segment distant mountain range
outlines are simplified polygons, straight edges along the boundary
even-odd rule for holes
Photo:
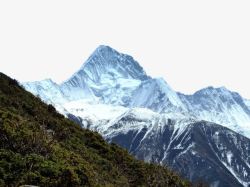
[[[161,78],[152,78],[146,74],[142,67],[131,56],[120,53],[108,46],[99,46],[78,71],[62,84],[58,84],[49,79],[41,81],[23,83],[24,88],[36,95],[46,102],[54,105],[60,113],[79,123],[83,127],[98,131],[108,140],[117,143],[126,148],[138,158],[151,162],[155,162],[172,167],[186,177],[194,181],[202,179],[206,181],[212,186],[250,186],[250,139],[250,101],[241,97],[238,93],[229,90],[223,87],[219,88],[209,87],[198,91],[191,96],[176,92]]]

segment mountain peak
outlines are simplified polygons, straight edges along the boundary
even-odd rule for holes
[[[83,69],[86,65],[87,64],[93,61],[90,60],[94,57],[92,56],[104,54],[107,55],[109,53],[110,56],[113,52],[113,54],[117,54],[119,52],[107,45],[99,45],[92,53],[88,58],[82,65],[81,69]]]
[[[110,51],[117,51],[111,47],[107,45],[100,45],[95,49],[99,51],[105,51],[103,50]]]
[[[222,95],[220,94],[227,95],[229,94],[230,96],[233,92],[228,89],[227,88],[223,86],[221,87],[216,87],[211,86],[204,88],[194,93],[194,95],[204,95],[217,94]]]
[[[89,57],[83,64],[81,68],[82,69],[83,69],[90,64],[95,63],[96,57],[101,56],[105,58],[107,58],[111,56],[115,56],[119,55],[119,52],[107,45],[99,45],[93,52]]]
[[[82,66],[79,71],[76,72],[68,81],[72,79],[77,77],[85,81],[89,82],[99,83],[103,81],[118,79],[118,78],[131,79],[143,80],[148,79],[148,77],[143,69],[138,62],[134,60],[132,56],[121,53],[110,47],[105,45],[99,45],[96,49]]]

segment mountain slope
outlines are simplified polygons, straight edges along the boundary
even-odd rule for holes
[[[124,150],[113,144],[108,144],[103,140],[99,134],[83,129],[56,112],[55,108],[51,105],[47,105],[19,86],[17,82],[0,73],[0,174],[0,186],[19,186],[23,184],[29,184],[43,186],[158,186],[189,186],[187,182],[183,181],[179,177],[168,170],[162,167],[150,164],[146,164],[140,161],[136,160]]]
[[[110,142],[114,142],[126,148],[127,150],[138,158],[153,163],[160,163],[163,165],[167,165],[177,171],[190,180],[194,182],[202,179],[212,186],[225,186],[229,187],[246,186],[250,185],[250,140],[239,134],[219,125],[204,121],[197,121],[193,119],[175,119],[171,116],[161,115],[154,113],[150,113],[136,110],[127,113],[110,125],[108,131],[102,133]]]
[[[229,187],[246,186],[250,185],[250,140],[247,138],[227,128],[213,123],[190,118],[180,115],[180,116],[169,114],[159,114],[147,109],[136,108],[127,110],[117,108],[113,115],[107,118],[105,122],[100,120],[93,122],[92,118],[78,117],[81,116],[88,116],[88,114],[72,110],[69,118],[78,122],[83,126],[100,132],[108,141],[116,143],[125,148],[139,159],[152,163],[158,163],[169,166],[180,173],[185,177],[194,182],[201,180],[205,181],[212,186],[224,187],[225,186]],[[86,111],[92,111],[91,107],[86,105]],[[109,111],[112,112],[112,109],[106,109],[105,113]]]
[[[250,100],[246,99],[244,99],[244,102],[245,104],[248,108],[250,111]]]
[[[184,111],[185,106],[182,103],[182,102],[178,96],[162,78],[157,78],[159,79],[150,79],[146,81],[143,81],[139,87],[135,90],[132,96],[132,101],[130,105],[130,107],[137,107],[148,108],[154,111],[162,113],[171,112],[180,112]]]
[[[236,92],[232,92],[224,87],[218,88],[209,87],[196,92],[192,95],[188,95],[180,94],[179,95],[182,101],[187,107],[187,109],[192,115],[197,117],[197,118],[209,121],[214,122],[227,127],[235,131],[248,137],[250,136],[250,110],[245,103],[243,98]]]
[[[76,95],[76,89],[80,88],[81,92],[88,90],[89,94],[83,94],[82,99],[91,93],[101,100],[102,102],[123,105],[128,105],[131,93],[143,80],[147,80],[149,78],[146,74],[142,68],[131,56],[120,53],[110,47],[102,45],[98,47],[83,65],[71,78],[64,82],[61,86],[63,92],[68,93],[69,90],[72,90],[68,96]]]
[[[29,82],[25,83],[25,87],[28,91],[29,89],[31,93],[37,93],[37,95],[48,103],[56,103],[61,104],[67,102],[68,102],[68,100],[67,98],[61,90],[60,86],[56,83],[54,82],[50,79],[46,79],[41,81]]]

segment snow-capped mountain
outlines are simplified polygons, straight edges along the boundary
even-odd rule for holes
[[[28,82],[23,84],[23,85],[25,88],[25,89],[38,96],[48,103],[53,104],[61,104],[66,102],[69,100],[65,96],[60,87],[57,83],[54,82],[50,79],[44,79],[46,80],[32,82]]]
[[[107,107],[104,105],[94,106],[85,104],[85,110],[80,110],[81,104],[77,108],[74,103],[69,118],[79,123],[82,127],[91,129],[102,133],[105,138],[110,142],[116,143],[125,148],[139,159],[149,162],[158,163],[170,167],[181,174],[185,177],[194,182],[201,180],[212,186],[232,187],[243,186],[248,187],[250,184],[250,139],[247,138],[227,128],[207,121],[201,121],[191,118],[187,118],[183,115],[165,114],[160,114],[148,109],[138,108],[129,109],[122,107]],[[90,113],[97,110],[92,107],[96,107],[101,111],[94,117],[90,117]]]
[[[87,96],[96,97],[101,101],[108,104],[127,105],[130,101],[132,92],[140,85],[143,80],[149,79],[143,69],[131,56],[119,53],[113,49],[107,46],[99,46],[83,65],[71,78],[64,82],[61,86],[63,92],[69,97],[74,97],[70,100],[83,99]],[[77,96],[77,98],[73,98]]]
[[[246,186],[250,185],[250,140],[224,127],[210,122],[202,121],[197,121],[193,119],[186,119],[169,117],[163,114],[146,114],[141,116],[136,112],[130,112],[120,118],[108,127],[107,139],[124,147],[131,153],[140,159],[150,162],[160,163],[169,166],[180,173],[185,177],[192,181],[205,181],[211,186],[222,186],[227,187]]]
[[[217,88],[209,87],[196,92],[192,95],[185,95],[180,93],[178,94],[185,105],[187,109],[192,115],[197,117],[197,118],[217,123],[225,126],[235,131],[248,137],[250,137],[250,108],[246,104],[243,99],[238,93],[230,91],[224,87]]]
[[[230,91],[223,87],[219,88],[209,87],[196,92],[192,95],[186,95],[175,91],[161,78],[152,78],[146,74],[142,67],[131,56],[120,53],[107,46],[99,46],[76,73],[67,80],[61,84],[57,84],[51,80],[23,83],[24,88],[38,96],[47,103],[54,104],[58,111],[86,128],[98,131],[107,139],[117,143],[126,148],[138,158],[151,162],[156,162],[169,165],[193,181],[203,179],[213,186],[224,186],[230,183],[234,186],[246,186],[250,181],[249,155],[250,119],[250,100],[244,99],[237,93]],[[215,124],[220,124],[233,130],[237,133]],[[191,162],[190,167],[186,167],[187,162]],[[234,145],[232,149],[229,144]]]
[[[186,95],[176,92],[161,78],[152,78],[146,74],[142,67],[131,56],[120,53],[110,47],[101,45],[93,53],[76,73],[72,75],[69,79],[59,85],[50,80],[25,83],[23,85],[29,91],[41,97],[44,101],[62,105],[68,102],[83,100],[87,100],[93,103],[99,103],[117,106],[122,106],[130,108],[136,107],[147,108],[159,113],[179,113],[199,119],[218,123],[246,136],[250,138],[250,101],[242,98],[238,93],[232,92],[223,87],[219,88],[209,87],[196,92],[192,95]]]
[[[132,96],[132,102],[130,103],[130,107],[137,107],[148,108],[154,111],[161,113],[183,112],[186,111],[185,107],[176,92],[173,90],[171,88],[162,78],[157,78],[159,79],[149,79],[147,80],[142,82],[141,85],[137,88]]]

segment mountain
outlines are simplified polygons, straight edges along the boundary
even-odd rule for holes
[[[213,123],[204,121],[197,121],[193,119],[185,119],[169,117],[165,115],[154,114],[150,114],[143,112],[139,112],[132,111],[123,116],[110,125],[105,136],[108,141],[117,143],[128,150],[139,159],[152,163],[159,163],[169,166],[176,171],[180,172],[182,176],[194,182],[201,180],[205,181],[212,186],[223,186],[227,187],[246,186],[250,185],[250,140],[229,129]]]
[[[82,119],[76,111],[71,112],[77,116],[70,115],[69,118],[77,121],[85,128],[89,128],[100,132],[109,141],[117,144],[125,148],[139,159],[151,163],[158,163],[169,166],[174,170],[179,172],[184,177],[194,182],[198,182],[200,180],[205,181],[212,186],[234,187],[241,186],[246,186],[250,185],[250,139],[247,138],[227,128],[217,124],[205,121],[201,121],[191,118],[186,118],[182,116],[176,116],[172,114],[159,114],[147,109],[137,108],[126,110],[120,114],[112,114],[119,116],[116,118],[110,117],[111,120],[107,120],[106,123],[89,120],[92,119],[85,116]],[[86,111],[91,111],[90,107],[86,106]],[[105,113],[111,112],[111,109],[106,109]],[[114,111],[122,111],[122,109],[114,109]]]
[[[166,81],[161,78],[152,78],[148,76],[138,62],[128,55],[120,53],[108,46],[100,45],[93,53],[76,73],[75,73],[66,81],[59,85],[50,80],[23,83],[24,88],[43,99],[45,102],[57,105],[62,110],[67,111],[67,109],[63,106],[69,102],[83,100],[93,104],[100,103],[115,106],[123,106],[129,108],[139,107],[142,108],[147,108],[159,113],[177,113],[203,120],[214,122],[229,128],[247,137],[250,137],[250,101],[241,97],[238,93],[230,91],[223,87],[219,88],[208,87],[196,92],[192,95],[187,95],[176,92],[168,85]]]
[[[174,173],[163,167],[151,164],[147,164],[140,161],[129,155],[128,152],[113,144],[106,143],[99,134],[83,129],[57,112],[53,106],[44,104],[41,100],[23,89],[16,81],[0,73],[0,171],[0,186],[19,186],[27,184],[42,186],[174,186],[190,186],[189,182],[183,180]],[[49,85],[52,82],[48,81]]]
[[[154,111],[161,112],[159,113],[182,112],[185,107],[175,91],[173,91],[169,85],[161,78],[156,78],[158,79],[150,79],[141,83],[141,85],[137,88],[132,96],[132,101],[130,105],[130,107],[137,107],[148,108]]]
[[[61,90],[60,86],[58,85],[50,79],[44,79],[46,80],[31,82],[33,83],[25,83],[25,88],[31,92],[33,93],[37,93],[37,94],[39,97],[44,99],[48,103],[57,103],[59,104],[67,102],[68,100],[67,98]]]
[[[75,74],[67,80],[61,84],[50,84],[52,88],[48,89],[40,82],[35,82],[23,83],[24,88],[36,95],[40,96],[42,100],[48,103],[52,103],[58,111],[79,124],[83,127],[100,132],[105,139],[119,144],[127,149],[138,158],[151,162],[156,162],[163,165],[168,164],[175,169],[193,181],[203,178],[212,186],[225,186],[231,183],[235,186],[245,186],[250,182],[249,175],[249,158],[250,118],[250,104],[249,100],[243,98],[237,93],[229,90],[223,87],[219,88],[208,87],[198,91],[192,95],[187,95],[174,91],[166,81],[161,78],[152,78],[146,74],[142,67],[130,56],[120,53],[113,49],[107,46],[99,46],[89,58]],[[229,137],[228,134],[233,134],[230,141],[236,140],[247,149],[237,149],[238,154],[234,154],[236,166],[227,165],[228,161],[222,156],[223,150],[208,147],[208,142],[216,142],[213,138],[203,133],[200,137],[191,141],[187,141],[187,148],[196,144],[200,147],[204,146],[208,148],[206,156],[203,149],[197,149],[198,155],[202,155],[198,159],[188,153],[186,162],[179,162],[178,158],[174,159],[168,156],[163,159],[162,154],[171,155],[176,155],[175,149],[171,149],[171,141],[166,140],[175,135],[176,131],[171,131],[171,128],[180,129],[189,134],[200,133],[198,126],[204,126],[205,130],[213,127],[213,132],[217,130],[222,137]],[[234,153],[235,150],[228,147],[229,143],[226,140],[220,143],[223,147],[227,147],[226,151]],[[53,98],[57,97],[56,92],[62,93],[62,98],[58,97],[60,102]],[[150,137],[158,137],[164,139],[164,141],[156,138],[152,143]],[[170,129],[168,134],[161,134],[164,129]],[[149,142],[145,143],[143,138],[138,144],[138,142],[142,135]],[[188,160],[192,163],[192,167],[185,167]],[[132,149],[135,147],[142,148],[139,146],[144,146],[140,151]],[[183,147],[181,139],[176,147]],[[177,125],[170,126],[173,121],[177,121]],[[197,162],[200,168],[193,166]],[[33,89],[37,87],[42,87],[42,89]],[[232,145],[237,147],[237,142]],[[169,153],[165,148],[169,147]],[[123,141],[124,138],[129,141]],[[244,164],[241,160],[245,160]],[[208,176],[204,176],[207,172]],[[120,122],[126,119],[125,122]]]
[[[232,92],[224,87],[218,88],[209,87],[196,92],[192,95],[188,95],[180,94],[179,95],[182,101],[185,105],[188,110],[192,115],[197,117],[197,118],[217,123],[227,127],[235,131],[248,137],[250,137],[250,109],[247,105],[243,98],[236,92]]]
[[[111,48],[107,46],[99,46],[83,65],[71,78],[64,82],[61,86],[63,92],[69,96],[75,96],[77,92],[82,94],[79,98],[86,98],[86,96],[91,95],[96,97],[100,100],[105,103],[117,104],[122,105],[127,105],[130,99],[130,96],[133,91],[143,80],[147,80],[149,77],[145,73],[142,68],[132,57],[118,52]],[[69,90],[73,92],[68,93]]]

